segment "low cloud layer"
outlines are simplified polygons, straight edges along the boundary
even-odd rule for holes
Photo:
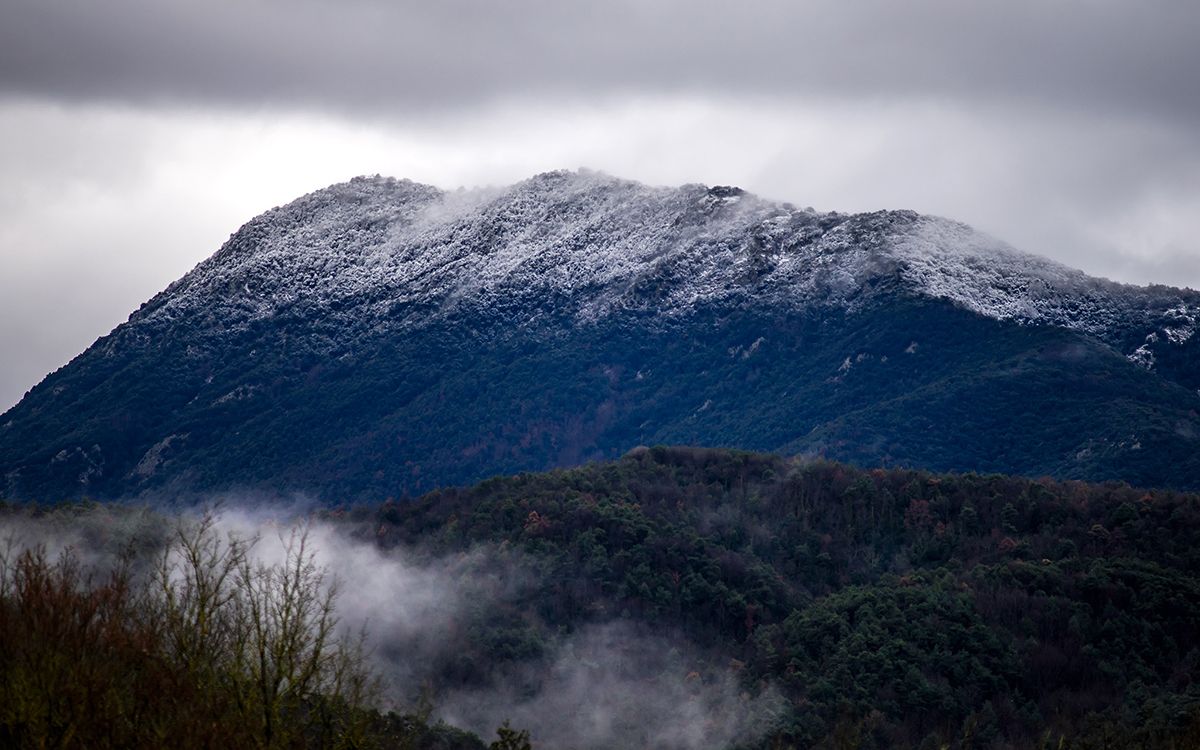
[[[738,663],[703,651],[683,636],[616,619],[549,636],[542,653],[514,661],[467,665],[476,675],[472,685],[433,693],[433,716],[488,738],[503,721],[530,731],[536,746],[581,748],[656,747],[666,750],[716,750],[736,740],[751,741],[765,732],[782,709],[781,697],[769,687],[751,695],[738,683]],[[226,505],[219,509],[214,527],[220,536],[255,541],[250,553],[256,564],[283,565],[303,532],[306,551],[337,587],[336,613],[345,632],[366,632],[371,666],[384,680],[383,706],[410,710],[418,695],[438,681],[439,671],[463,644],[462,631],[473,618],[503,617],[500,612],[535,585],[534,562],[509,549],[478,547],[460,554],[436,557],[417,549],[382,550],[369,540],[369,530],[347,523],[296,521],[297,507]],[[154,569],[163,543],[173,535],[176,521],[157,513],[114,506],[68,506],[36,517],[19,510],[0,515],[0,554],[12,560],[20,550],[42,545],[52,561],[67,551],[99,577],[132,548],[134,568],[146,576]]]
[[[449,723],[470,727],[481,734],[507,720],[517,727],[529,727],[536,746],[587,749],[626,747],[714,750],[738,743],[749,744],[766,733],[784,709],[783,698],[770,688],[753,697],[737,684],[735,665],[717,665],[682,637],[649,632],[630,623],[620,621],[587,628],[557,643],[550,665],[531,669],[515,669],[490,690],[461,692],[446,697],[436,713]]]

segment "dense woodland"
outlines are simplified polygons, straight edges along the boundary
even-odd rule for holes
[[[489,480],[470,488],[437,491],[416,500],[325,509],[315,514],[384,549],[415,549],[432,558],[486,547],[521,558],[536,574],[518,596],[480,608],[438,637],[454,642],[424,672],[430,700],[467,685],[511,678],[514,663],[535,667],[524,672],[533,684],[556,639],[592,624],[618,620],[690,642],[705,656],[677,679],[708,682],[732,675],[761,715],[746,746],[780,748],[1193,748],[1200,741],[1200,495],[993,475],[939,475],[907,470],[862,470],[835,463],[723,450],[644,447],[611,464]],[[74,571],[33,555],[8,568],[0,618],[0,685],[57,704],[69,716],[89,705],[124,725],[88,727],[103,739],[142,725],[200,742],[213,711],[232,711],[219,691],[202,701],[176,699],[208,688],[162,643],[162,618],[144,617],[151,601],[127,593],[121,577],[83,587]],[[406,730],[408,747],[479,741],[427,722],[429,714],[389,716],[364,709],[336,714],[350,726],[381,732]],[[317,690],[282,709],[304,719],[288,746],[334,746],[350,734],[318,735],[326,710],[337,698]],[[5,695],[2,735],[12,745],[32,726]],[[221,728],[261,736],[262,719],[245,724],[222,719]],[[20,507],[8,514],[69,514],[80,509]],[[60,746],[137,744],[111,738],[87,743],[78,733]],[[751,700],[770,691],[781,696],[767,711]],[[519,733],[500,741],[522,744]]]
[[[370,503],[503,475],[618,458],[635,445],[686,444],[823,456],[864,466],[906,466],[938,471],[974,471],[1198,489],[1200,474],[1200,402],[1195,389],[1133,365],[1116,350],[1074,331],[986,319],[942,301],[902,300],[852,314],[834,308],[796,317],[752,310],[710,310],[711,321],[658,326],[650,321],[576,327],[550,303],[527,315],[565,328],[477,340],[495,321],[476,317],[411,335],[350,335],[339,321],[298,313],[242,326],[214,323],[223,343],[207,359],[195,360],[190,321],[140,336],[157,346],[151,351],[98,348],[51,376],[0,422],[0,497],[27,500],[98,499],[169,498],[235,489],[313,493],[324,499]],[[1200,336],[1170,354],[1171,372],[1200,372]],[[311,349],[311,340],[349,342],[344,356]]]

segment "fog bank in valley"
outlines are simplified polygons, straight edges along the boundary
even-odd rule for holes
[[[370,527],[307,515],[302,507],[222,504],[215,513],[215,528],[222,537],[253,540],[252,560],[267,566],[283,564],[300,534],[326,582],[336,587],[336,611],[342,629],[366,633],[371,665],[383,681],[382,708],[409,711],[422,701],[432,705],[432,716],[489,738],[503,721],[530,731],[535,747],[606,747],[719,748],[754,735],[781,708],[779,695],[769,689],[753,697],[738,684],[738,663],[703,651],[677,633],[660,632],[621,618],[584,623],[570,632],[553,631],[528,611],[519,620],[538,645],[529,656],[465,664],[456,651],[481,632],[480,626],[499,611],[521,611],[522,599],[537,583],[537,561],[508,547],[477,546],[457,554],[437,555],[418,547],[383,550],[375,544]],[[98,579],[124,559],[138,577],[149,576],[180,524],[197,523],[202,511],[188,510],[177,516],[122,506],[68,506],[47,512],[11,509],[0,516],[0,550],[11,560],[24,549],[42,546],[51,559],[71,554]]]

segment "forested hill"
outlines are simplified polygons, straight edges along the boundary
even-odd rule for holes
[[[481,748],[482,743],[437,721],[489,736],[508,719],[540,748],[654,747],[681,750],[735,748],[950,748],[954,750],[1195,748],[1200,745],[1200,495],[1004,476],[859,469],[835,463],[725,450],[641,447],[617,461],[485,481],[471,488],[436,491],[413,501],[323,509],[308,518],[312,551],[323,546],[339,580],[338,617],[368,626],[369,651],[352,650],[383,678],[407,715],[371,713],[371,705],[321,693],[338,680],[278,695],[278,715],[302,718],[287,747],[344,747],[350,730],[367,732],[358,747]],[[0,558],[0,736],[23,748],[68,730],[81,746],[101,746],[105,737],[130,737],[129,746],[157,746],[154,733],[187,731],[187,746],[204,746],[209,724],[231,737],[263,737],[262,717],[230,697],[261,677],[229,638],[196,665],[156,623],[191,632],[191,618],[176,623],[136,587],[141,557],[171,543],[170,525],[160,512],[118,505],[0,506],[0,533],[73,545],[77,560],[103,560],[105,550],[117,551],[133,578],[80,578],[79,567]],[[214,633],[240,632],[241,605],[276,574],[221,553],[226,528],[269,545],[283,540],[277,511],[227,506],[231,521],[201,539],[192,579],[162,567],[168,587],[223,580],[220,570],[233,569],[233,610]],[[289,568],[315,585],[324,573],[300,564]],[[517,730],[494,746],[503,750],[523,747]]]
[[[212,256],[134,312],[127,321],[38,385],[0,419],[0,498],[42,500],[150,497],[239,489],[315,494],[325,499],[399,497],[493,476],[615,458],[638,444],[692,444],[821,456],[864,464],[1005,473],[1200,489],[1200,296],[1192,290],[1115,284],[1022,252],[955,222],[901,210],[858,214],[822,213],[720,186],[652,187],[591,172],[551,172],[501,189],[449,192],[403,180],[360,178],[314,192],[247,222]]]
[[[758,740],[763,747],[916,748],[1186,748],[1200,742],[1200,496],[1176,492],[990,475],[938,475],[914,471],[854,469],[845,465],[721,450],[654,448],[637,450],[616,462],[488,481],[469,489],[438,491],[419,500],[355,512],[383,546],[422,542],[446,553],[488,542],[525,551],[538,561],[539,579],[523,598],[475,623],[456,651],[464,662],[500,667],[510,660],[540,659],[557,632],[625,617],[657,632],[675,632],[710,649],[709,681],[733,673],[749,696],[778,689],[784,702],[760,721],[771,728]]]

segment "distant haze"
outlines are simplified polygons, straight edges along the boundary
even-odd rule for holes
[[[447,187],[509,183],[549,169],[585,166],[653,184],[736,184],[761,195],[827,210],[915,209],[966,221],[1019,247],[1119,281],[1200,286],[1200,5],[1170,0],[1008,0],[1004,2],[699,2],[632,0],[584,4],[537,0],[450,2],[159,0],[0,0],[0,409],[121,321],[142,302],[214,251],[244,220],[306,192],[362,173],[383,173]]]

